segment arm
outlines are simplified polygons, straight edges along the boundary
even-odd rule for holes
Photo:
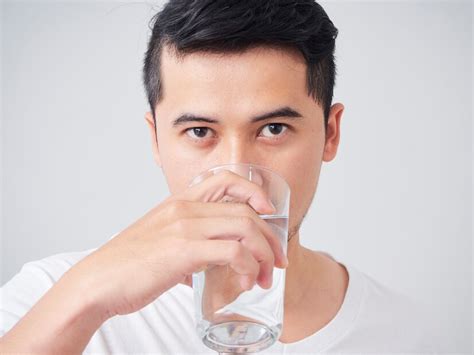
[[[153,208],[123,231],[69,269],[15,325],[0,341],[0,353],[21,352],[68,354],[80,354],[85,348],[95,332],[105,320],[115,316],[139,311],[177,283],[187,283],[192,273],[208,265],[229,265],[239,275],[242,288],[248,288],[256,282],[263,288],[270,288],[273,265],[283,268],[287,266],[286,258],[278,238],[267,223],[258,216],[257,211],[263,214],[275,212],[262,188],[238,175],[229,172],[215,175],[175,196],[169,198]],[[214,202],[200,202],[210,196],[218,200],[224,197],[224,193],[248,202],[229,204]],[[24,288],[30,286],[25,282]]]
[[[14,327],[0,339],[0,353],[10,353],[61,354],[81,354],[95,332],[107,318],[99,310],[93,299],[92,294],[86,285],[78,283],[72,276],[73,270],[71,269],[52,287],[46,293]]]

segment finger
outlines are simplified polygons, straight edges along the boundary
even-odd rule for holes
[[[262,214],[274,214],[276,211],[269,198],[261,186],[239,175],[228,170],[222,170],[198,183],[175,195],[175,198],[194,201],[209,202],[215,202],[220,201],[225,195],[233,197],[238,201],[243,203],[247,203],[256,211]]]
[[[229,265],[234,271],[242,276],[240,281],[243,288],[247,290],[251,289],[256,280],[259,270],[259,264],[249,250],[236,240],[199,240],[191,241],[193,250],[192,257],[193,270],[199,270],[209,264],[218,265]]]
[[[238,216],[252,218],[266,239],[272,250],[275,257],[275,266],[281,268],[287,267],[288,263],[285,253],[282,246],[281,236],[275,233],[271,226],[256,213],[249,205],[241,203],[235,203],[225,204],[217,202],[207,202],[183,201],[179,200],[174,202],[178,205],[172,208],[174,214],[179,216],[182,218],[201,218],[224,217],[234,218]],[[168,220],[174,220],[173,216],[170,215]],[[199,221],[195,223],[201,223]]]
[[[271,286],[271,283],[275,258],[274,254],[268,242],[253,219],[249,217],[235,216],[227,217],[197,218],[192,218],[180,220],[170,226],[173,228],[172,233],[181,234],[187,234],[189,238],[198,239],[207,239],[234,240],[239,241],[249,250],[260,265],[260,270],[258,276],[257,281],[262,287],[267,288]]]
[[[210,218],[202,219],[201,225],[207,235],[208,239],[232,239],[240,241],[249,250],[260,265],[260,270],[258,274],[257,281],[263,288],[270,288],[272,281],[273,269],[275,261],[275,256],[267,240],[259,229],[256,222],[253,218],[237,216],[231,217],[219,217],[211,219]],[[220,225],[218,230],[214,229],[217,220]]]
[[[249,206],[245,204],[229,204],[229,206],[220,206],[223,211],[228,214],[223,214],[230,217],[235,216],[246,216],[252,218],[255,222],[260,230],[263,234],[271,248],[275,257],[275,266],[282,268],[287,267],[288,261],[285,253],[282,246],[282,236],[278,235],[272,228],[268,222],[264,220]]]

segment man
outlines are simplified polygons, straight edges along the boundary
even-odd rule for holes
[[[202,344],[194,329],[191,274],[211,264],[228,265],[241,275],[243,287],[249,288],[256,283],[265,288],[270,287],[273,267],[287,268],[283,330],[278,342],[262,353],[369,352],[427,352],[433,339],[428,336],[425,314],[407,297],[377,282],[355,268],[337,261],[328,254],[308,249],[300,245],[299,229],[316,191],[322,162],[334,160],[340,139],[340,124],[344,107],[341,103],[331,104],[336,71],[334,60],[335,41],[338,31],[320,5],[310,0],[202,1],[171,1],[156,16],[144,63],[144,82],[150,106],[145,116],[150,132],[154,157],[166,177],[171,196],[99,248],[76,253],[64,253],[26,264],[2,289],[2,353],[19,352],[70,354],[79,353],[149,352],[166,354],[187,353],[213,353]],[[253,163],[268,167],[283,176],[291,188],[291,196],[287,260],[279,247],[265,232],[266,225],[257,214],[272,212],[261,187],[231,173],[217,174],[190,188],[190,179],[207,169],[222,163]],[[225,204],[218,201],[226,194],[245,200],[247,204]]]

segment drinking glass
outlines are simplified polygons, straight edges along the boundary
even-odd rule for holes
[[[207,269],[194,273],[192,277],[194,296],[196,327],[198,334],[206,346],[221,353],[245,353],[262,351],[274,344],[281,334],[283,320],[285,280],[286,270],[274,267],[272,287],[268,289],[261,288],[257,283],[249,290],[245,290],[240,286],[238,274],[227,265],[210,265]],[[286,256],[287,250],[288,222],[290,195],[290,189],[288,184],[281,176],[267,168],[253,164],[227,164],[216,166],[195,177],[191,182],[190,187],[223,170],[228,170],[241,176],[261,186],[263,190],[277,209],[273,215],[259,215],[272,229],[279,239]],[[232,202],[243,203],[232,196],[226,196],[220,201],[210,202]]]

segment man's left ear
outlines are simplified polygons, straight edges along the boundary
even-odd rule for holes
[[[334,159],[336,155],[339,143],[340,137],[340,123],[344,109],[344,105],[340,103],[336,103],[331,106],[329,115],[327,128],[326,133],[325,145],[323,155],[323,161],[328,162]]]

